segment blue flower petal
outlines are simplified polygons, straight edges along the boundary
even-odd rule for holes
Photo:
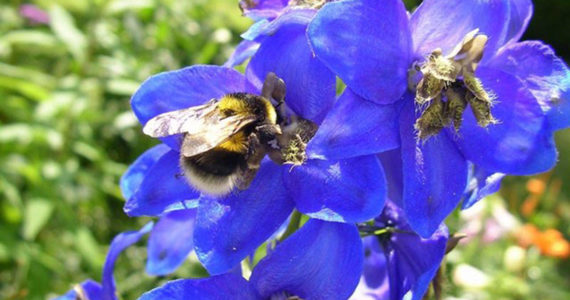
[[[402,209],[390,202],[387,202],[384,212],[377,219],[377,225],[389,224],[399,230],[387,235],[382,235],[365,243],[368,251],[377,252],[384,254],[387,260],[386,264],[389,278],[390,299],[400,299],[410,291],[412,295],[412,299],[422,299],[432,278],[439,267],[445,253],[448,236],[448,231],[443,223],[439,226],[433,235],[425,239],[412,232],[407,220],[404,216]]]
[[[442,49],[444,54],[449,53],[456,45],[462,41],[467,33],[478,28],[480,33],[487,35],[489,39],[486,46],[483,59],[490,58],[504,42],[509,28],[508,24],[510,9],[508,1],[496,0],[485,1],[475,0],[452,1],[446,0],[424,0],[412,15],[410,21],[414,47],[416,55],[425,56],[438,48]]]
[[[314,158],[334,160],[378,153],[399,147],[398,120],[398,111],[396,105],[379,105],[366,100],[360,97],[347,88],[337,101],[319,128],[316,134],[309,143],[306,151],[309,158]]]
[[[246,60],[253,56],[259,47],[259,43],[252,41],[246,40],[242,40],[238,45],[228,60],[222,66],[231,68],[242,64]]]
[[[312,217],[328,221],[343,222],[360,222],[368,220],[381,213],[386,195],[386,183],[383,171],[378,159],[374,156],[370,155],[336,161],[316,160],[308,160],[301,166],[292,168],[285,166],[286,184],[290,194],[294,200],[299,211]]]
[[[186,210],[180,210],[172,211],[162,216],[153,229],[148,240],[148,257],[146,267],[147,273],[154,275],[166,275],[174,271],[182,264],[193,248],[193,237],[196,209],[188,209]]]
[[[244,39],[253,41],[262,42],[266,38],[274,34],[283,26],[288,26],[293,24],[306,26],[314,16],[316,12],[314,9],[297,9],[291,10],[286,10],[282,15],[271,21],[266,20],[268,19],[262,19],[253,24],[246,32],[240,36]]]
[[[275,33],[265,38],[257,52],[251,60],[246,71],[247,78],[260,89],[268,72],[273,72],[285,82],[287,91],[285,100],[287,105],[296,113],[302,117],[320,123],[332,106],[335,100],[336,86],[335,76],[327,67],[312,54],[305,33],[307,24],[310,19],[290,18],[291,21],[282,23]],[[292,15],[293,11],[288,15]]]
[[[513,76],[501,71],[488,68],[480,67],[477,71],[477,75],[481,80],[484,87],[496,95],[496,103],[491,109],[492,114],[499,120],[499,124],[491,124],[485,128],[479,127],[470,109],[465,112],[463,124],[456,141],[465,157],[479,167],[483,168],[490,172],[498,172],[519,175],[526,175],[542,172],[549,169],[555,164],[557,155],[551,130],[537,101],[520,81]]]
[[[390,246],[385,249],[388,260],[388,271],[390,278],[390,285],[391,299],[401,299],[410,290],[412,294],[412,300],[418,300],[422,299],[428,288],[431,281],[439,268],[445,252],[448,236],[447,228],[442,224],[438,229],[431,237],[424,239],[412,234],[393,234],[391,241]]]
[[[194,234],[195,250],[199,259],[211,275],[224,273],[231,269],[263,243],[276,231],[292,212],[294,204],[284,188],[279,167],[268,160],[265,160],[249,189],[231,194],[221,199],[202,198],[198,210]]]
[[[166,72],[155,75],[146,80],[132,97],[131,101],[132,109],[142,125],[159,114],[202,104],[213,98],[219,98],[229,93],[236,92],[243,92],[258,93],[246,80],[244,76],[235,70],[228,68],[216,66],[202,65],[197,65],[174,71]],[[161,140],[174,149],[178,151],[180,147],[181,135],[176,135],[171,137],[161,138]]]
[[[533,11],[533,5],[531,0],[509,0],[510,8],[510,15],[507,34],[505,38],[508,44],[510,42],[515,42],[519,40],[523,34],[527,27],[532,17]]]
[[[253,271],[250,281],[260,296],[265,299],[279,293],[287,292],[305,299],[347,299],[352,293],[357,285],[363,266],[363,250],[358,231],[356,225],[322,221],[311,218],[303,227],[276,247],[275,251],[260,261]]]
[[[83,282],[79,285],[81,289],[87,297],[87,299],[92,299],[94,300],[103,299],[102,289],[101,285],[93,280],[89,279]],[[55,300],[74,300],[78,299],[77,287],[76,287],[65,294],[54,299]]]
[[[240,37],[246,40],[259,43],[259,42],[263,41],[264,35],[268,30],[268,26],[272,23],[266,19],[260,19],[250,26],[247,31],[241,34]]]
[[[120,253],[130,246],[136,243],[145,235],[151,231],[153,227],[153,223],[149,222],[138,231],[125,232],[118,235],[112,241],[103,267],[102,288],[103,300],[113,300],[117,299],[116,292],[115,282],[113,274],[115,263]]]
[[[364,268],[362,276],[356,289],[349,299],[350,300],[380,300],[389,298],[389,279],[387,275],[386,258],[384,254],[371,251],[365,250]],[[377,238],[372,236],[368,238],[376,239]]]
[[[407,13],[401,0],[370,1],[349,0],[329,3],[320,10],[309,26],[308,36],[315,54],[356,93],[369,100],[381,104],[389,104],[398,100],[407,87],[407,72],[411,62],[411,49],[412,45]]]
[[[383,292],[388,292],[388,286],[389,280],[387,270],[387,265],[386,255],[382,252],[380,252],[376,249],[381,249],[379,244],[378,237],[374,236],[369,236],[362,239],[365,249],[364,268],[362,276],[364,277],[365,283],[369,288],[374,289],[382,288]],[[379,296],[381,295],[377,294],[375,295]]]
[[[547,115],[550,126],[555,130],[570,127],[570,72],[567,66],[554,52],[550,46],[546,45],[539,41],[527,41],[519,43],[513,44],[507,46],[490,62],[490,66],[501,70],[515,76],[522,81],[538,101],[542,109]]]
[[[443,132],[424,141],[417,141],[414,126],[416,118],[414,111],[413,100],[409,97],[401,115],[400,123],[403,178],[404,182],[403,201],[406,215],[413,229],[423,237],[429,237],[437,230],[440,224],[453,210],[459,202],[466,186],[467,178],[467,163],[450,138]]]
[[[242,277],[233,273],[230,273],[202,279],[181,279],[167,282],[166,284],[143,294],[138,300],[180,300],[189,299],[212,300],[237,299],[252,300],[257,299],[253,290],[247,281]]]
[[[133,164],[131,164],[120,180],[120,186],[122,194],[125,199],[131,198],[138,190],[142,182],[147,175],[149,171],[160,158],[167,153],[170,149],[166,144],[160,144],[149,149],[137,158]]]
[[[386,178],[387,184],[387,189],[388,199],[395,203],[401,207],[403,207],[403,182],[402,159],[401,148],[388,151],[379,154],[378,156],[383,167]]]
[[[469,181],[462,205],[462,209],[466,209],[471,207],[481,199],[486,196],[494,193],[498,191],[500,187],[500,183],[506,174],[502,173],[497,173],[489,172],[481,168],[475,166],[471,166],[470,171],[469,177]]]
[[[139,187],[133,195],[127,199],[123,210],[130,216],[139,216],[144,215],[155,216],[161,214],[171,206],[183,201],[188,200],[197,199],[200,194],[192,188],[188,184],[179,165],[179,153],[175,151],[170,150],[159,158],[152,166],[145,165],[147,169],[144,172],[144,178],[140,181],[141,172],[127,172],[127,175],[133,175],[132,180],[134,183],[139,182]],[[131,177],[123,177],[124,185],[134,186],[134,184],[127,184]],[[138,165],[137,160],[135,170],[143,165]],[[149,162],[145,157],[144,162]]]
[[[92,280],[89,279],[80,284],[83,290],[87,296],[88,299],[99,299],[103,297],[102,292],[103,292],[101,284]]]

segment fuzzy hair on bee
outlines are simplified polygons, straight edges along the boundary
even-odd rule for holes
[[[180,165],[189,184],[201,192],[214,196],[220,196],[230,193],[235,187],[242,190],[248,188],[255,176],[265,155],[273,150],[270,142],[282,133],[278,121],[278,112],[270,99],[274,99],[279,104],[284,101],[285,93],[285,83],[273,73],[269,73],[264,83],[261,96],[242,92],[228,94],[218,99],[213,99],[202,105],[190,107],[161,114],[149,120],[142,129],[144,133],[154,138],[183,134],[180,152]]]

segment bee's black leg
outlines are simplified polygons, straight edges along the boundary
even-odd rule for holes
[[[275,139],[276,137],[277,136],[282,134],[282,131],[280,126],[275,124],[265,124],[258,126],[255,128],[256,134],[261,144],[265,144],[271,140]]]
[[[251,133],[248,138],[248,150],[246,156],[246,161],[250,162],[248,161],[253,158],[261,154],[259,153],[261,152],[260,149],[262,148],[261,143],[256,133]]]
[[[246,164],[238,171],[238,175],[236,179],[236,187],[241,190],[244,190],[248,188],[255,177],[256,174],[259,169],[262,160],[265,155],[264,146],[260,143],[259,139],[255,133],[252,133],[248,138],[248,146],[249,144],[248,152],[246,155]]]
[[[281,151],[281,146],[279,141],[279,137],[283,134],[280,125],[272,124],[265,124],[256,127],[256,133],[264,149],[264,153],[270,157],[276,164],[283,164],[283,161]]]

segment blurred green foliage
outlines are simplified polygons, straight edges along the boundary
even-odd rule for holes
[[[99,279],[108,244],[114,235],[121,231],[136,229],[148,219],[129,219],[122,211],[123,200],[118,185],[119,179],[130,162],[156,142],[140,134],[140,126],[130,110],[129,98],[143,80],[155,73],[200,63],[221,64],[229,56],[241,33],[247,29],[249,22],[241,16],[236,4],[226,0],[161,1],[127,0],[53,1],[40,0],[32,2],[49,15],[49,24],[37,24],[21,16],[19,10],[24,1],[7,1],[0,4],[0,170],[0,299],[42,299],[50,292],[63,293],[76,283],[88,278]],[[136,259],[120,260],[132,274],[117,271],[128,300],[147,287],[139,287],[144,273],[131,270],[143,270],[144,250],[134,248],[126,255]]]
[[[138,228],[149,220],[145,218],[130,219],[122,211],[123,200],[118,185],[120,176],[137,156],[157,142],[141,134],[140,126],[130,110],[129,99],[140,83],[152,74],[194,64],[222,64],[251,22],[241,16],[235,0],[84,0],[43,0],[29,1],[7,0],[0,5],[0,299],[42,299],[64,293],[74,284],[89,278],[99,280],[108,244],[117,233]],[[552,291],[552,297],[568,294],[568,263],[536,255],[536,264],[550,277],[544,285],[539,281],[522,292],[509,289],[510,279],[526,282],[525,276],[504,277],[501,264],[493,260],[494,253],[504,251],[513,241],[503,240],[479,253],[471,249],[480,245],[476,243],[459,250],[462,256],[456,260],[476,265],[506,281],[505,288],[497,289],[496,296],[526,299]],[[528,31],[529,38],[540,38],[555,46],[567,61],[570,56],[568,32],[551,29],[568,27],[568,1],[536,1],[538,13]],[[115,274],[119,280],[119,290],[124,299],[132,299],[167,279],[150,277],[143,273],[145,250],[143,243],[137,247],[132,247],[121,257]],[[570,187],[563,185],[556,197],[541,202],[533,215],[519,218],[545,228],[557,227],[568,237]],[[570,136],[567,131],[559,135],[560,162],[552,177],[570,183]],[[524,195],[525,178],[506,179],[504,195],[512,212],[517,213]],[[33,3],[49,15],[49,23],[34,23],[20,14],[21,4]],[[180,276],[206,275],[197,264],[188,264],[175,275]],[[451,228],[458,229],[461,221],[456,217],[450,220]],[[449,287],[450,294],[461,295],[461,288]],[[420,1],[407,0],[410,8]]]

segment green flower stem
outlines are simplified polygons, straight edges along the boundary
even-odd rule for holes
[[[299,229],[302,214],[296,210],[294,210],[291,216],[290,221],[286,230],[282,236],[279,240],[279,243],[283,241],[292,234]]]

